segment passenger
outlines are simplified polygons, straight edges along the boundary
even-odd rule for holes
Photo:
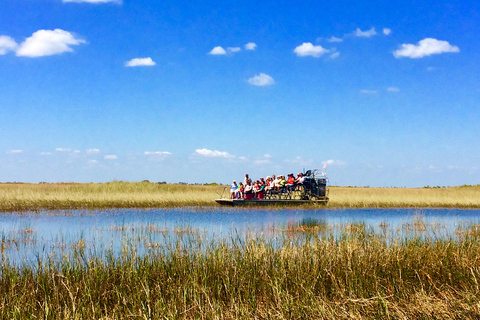
[[[244,182],[243,183],[245,187],[249,182],[251,182],[251,179],[250,179],[248,174],[245,174]]]
[[[260,182],[264,187],[266,184],[266,183],[263,177],[260,178]]]
[[[244,185],[240,181],[237,191],[237,196],[236,194],[237,199],[239,199],[243,198],[244,194]]]
[[[304,178],[303,173],[299,173],[298,172],[297,177],[295,180],[296,183],[299,184],[303,184],[303,183],[305,179],[305,176]]]
[[[253,186],[254,198],[257,198],[258,197],[257,193],[259,192],[260,188],[260,182],[261,181],[257,180],[253,183]]]
[[[288,178],[286,182],[286,186],[289,187],[293,187],[295,183],[295,179],[293,173],[289,174],[288,173]]]
[[[230,186],[230,191],[231,197],[232,199],[236,199],[237,195],[238,186],[235,180],[233,180],[233,182]]]
[[[267,176],[266,181],[266,185],[265,189],[268,191],[272,190],[274,187],[273,181],[271,177],[269,176]]]
[[[247,200],[252,200],[253,196],[253,187],[251,181],[245,186],[244,193],[244,198]]]
[[[264,199],[265,191],[265,184],[262,184],[261,180],[256,182],[257,184],[257,190],[256,195],[259,200],[260,200]],[[261,179],[263,179],[262,177]]]
[[[298,172],[297,177],[295,180],[296,186],[296,190],[301,190],[301,187],[299,186],[303,186],[303,185],[305,178],[303,175],[303,173],[299,173]]]
[[[278,192],[280,188],[280,177],[281,177],[280,175],[277,179],[274,174],[273,176],[272,174],[274,189],[275,192]]]
[[[283,176],[280,176],[280,180],[279,183],[280,187],[284,187],[286,185],[287,181],[285,180],[285,176],[281,175]]]

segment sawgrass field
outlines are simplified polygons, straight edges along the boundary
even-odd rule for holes
[[[197,206],[216,206],[214,199],[224,196],[228,196],[228,187],[220,185],[197,185],[159,184],[148,182],[125,182],[116,181],[105,183],[59,183],[43,184],[9,183],[0,184],[0,211],[17,211],[51,209],[97,209],[120,208],[143,208]],[[434,207],[445,208],[480,208],[480,185],[472,186],[437,188],[374,188],[352,187],[330,187],[328,208],[430,208]]]
[[[364,223],[330,226],[321,221],[307,219],[297,224],[289,224],[269,238],[260,233],[251,235],[245,239],[233,235],[224,239],[205,239],[201,230],[197,231],[193,228],[168,230],[142,229],[139,234],[129,229],[119,255],[107,246],[90,247],[82,238],[74,239],[73,245],[58,244],[63,254],[43,256],[39,251],[35,263],[12,262],[8,257],[12,250],[21,257],[28,246],[38,248],[35,228],[2,231],[0,238],[0,319],[306,319],[480,319],[480,225],[473,223],[463,225],[446,237],[424,237],[431,228],[435,236],[436,225],[426,223],[419,217],[402,226],[404,233],[392,237],[386,232],[376,232]],[[0,212],[52,209],[88,209],[216,206],[214,199],[220,196],[226,186],[162,184],[146,182],[112,182],[100,184],[61,183],[57,184],[0,184]],[[480,208],[480,185],[444,188],[375,188],[331,187],[327,208],[414,207]],[[170,240],[162,244],[150,242],[151,233],[161,232]],[[144,254],[137,253],[138,244],[146,250]],[[388,224],[381,224],[382,228],[388,229]]]
[[[270,238],[257,234],[242,239],[233,235],[224,239],[206,240],[193,229],[186,234],[182,234],[162,245],[147,243],[151,233],[158,232],[153,228],[139,234],[134,233],[125,243],[119,256],[109,249],[91,248],[81,239],[66,248],[61,256],[51,255],[32,264],[21,265],[10,263],[4,251],[8,246],[33,245],[31,236],[35,231],[9,234],[1,240],[2,256],[0,267],[0,318],[5,319],[458,319],[480,319],[480,225],[468,225],[446,238],[424,238],[420,236],[391,238],[382,233],[374,233],[367,225],[360,223],[336,226],[340,233],[334,237],[331,227],[319,221],[307,220],[275,232],[274,237]],[[422,234],[435,226],[418,219],[406,226],[413,229],[414,234]],[[139,255],[134,247],[139,243],[148,248],[146,254]]]

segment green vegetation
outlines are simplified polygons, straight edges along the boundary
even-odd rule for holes
[[[225,186],[213,184],[207,185],[161,184],[146,181],[140,182],[117,182],[81,184],[77,183],[39,184],[0,184],[0,211],[19,211],[45,209],[98,209],[121,208],[143,208],[197,206],[212,206],[217,204],[213,200],[223,195],[228,196]],[[334,208],[376,208],[399,207],[421,208],[427,207],[466,208],[480,208],[480,185],[443,188],[366,188],[344,187],[331,187],[329,195],[330,200],[327,207]]]
[[[149,248],[146,255],[137,255],[133,242],[135,237],[125,243],[118,257],[109,250],[91,252],[81,239],[69,248],[69,253],[57,258],[49,258],[34,265],[12,266],[3,255],[0,267],[0,318],[5,319],[276,319],[478,319],[480,315],[480,237],[479,226],[471,225],[444,240],[417,237],[392,239],[373,232],[365,224],[351,224],[338,227],[342,232],[335,238],[330,227],[319,221],[310,220],[276,231],[272,238],[255,235],[243,239],[234,237],[205,243],[200,235],[191,230],[186,235],[161,245],[144,244]],[[418,218],[408,226],[420,233],[431,226]],[[308,227],[306,234],[296,227]],[[6,244],[3,238],[2,251]]]

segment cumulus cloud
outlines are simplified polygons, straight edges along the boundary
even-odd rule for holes
[[[420,41],[419,41],[417,45],[411,44],[402,44],[400,49],[396,50],[393,54],[396,58],[407,57],[416,59],[417,58],[421,58],[425,56],[429,56],[435,54],[439,54],[447,52],[460,52],[460,49],[456,46],[450,45],[449,42],[435,39],[433,38],[426,38]]]
[[[79,3],[83,2],[88,3],[107,3],[111,2],[116,3],[121,3],[121,0],[61,0],[65,3],[73,2],[74,3]]]
[[[361,31],[360,27],[359,29],[358,27],[353,33],[355,36],[360,37],[369,37],[373,36],[377,34],[374,27],[373,27],[369,30],[365,31]]]
[[[332,37],[327,39],[328,42],[343,42],[343,39],[335,37],[336,36],[332,36]]]
[[[378,90],[371,90],[367,89],[363,89],[359,91],[361,92],[359,93],[366,94],[377,94],[378,92]]]
[[[109,160],[114,160],[118,159],[118,156],[116,155],[106,155],[105,154],[104,159]]]
[[[339,57],[340,53],[341,52],[335,52],[331,54],[330,57],[331,59],[335,59]]]
[[[0,35],[0,55],[5,55],[7,52],[11,51],[15,51],[18,45],[13,38],[10,37],[5,35]]]
[[[149,57],[146,58],[135,58],[131,60],[126,62],[125,65],[127,67],[147,66],[153,66],[157,64]]]
[[[264,86],[271,85],[275,84],[275,83],[274,79],[270,76],[266,74],[262,73],[258,74],[260,75],[256,75],[248,79],[248,83],[249,83],[256,86]]]
[[[70,152],[73,150],[70,148],[56,148],[55,150],[59,152]]]
[[[388,87],[387,90],[389,92],[398,92],[401,90],[397,87]]]
[[[202,149],[196,149],[195,152],[196,154],[207,157],[216,157],[229,158],[233,158],[233,156],[229,154],[230,153],[223,151],[204,149],[206,148]]]
[[[241,48],[239,47],[229,47],[228,46],[227,51],[233,53],[241,51]]]
[[[19,154],[24,153],[24,150],[22,150],[16,149],[18,150],[12,150],[6,152],[9,154]]]
[[[214,55],[225,55],[226,53],[225,49],[222,48],[224,47],[218,46],[216,47],[214,47],[209,53],[209,54]]]
[[[389,35],[391,33],[391,29],[387,28],[383,28],[383,34],[385,35]]]
[[[100,150],[98,149],[86,149],[86,154],[96,154],[100,153]]]
[[[319,45],[316,46],[311,43],[303,43],[302,45],[298,46],[294,49],[294,51],[297,55],[302,57],[305,56],[311,56],[317,58],[324,54],[325,53],[330,51],[326,49]]]
[[[246,44],[245,44],[244,48],[246,49],[244,50],[255,50],[257,46],[255,43],[251,42],[250,42]]]
[[[86,41],[67,31],[59,29],[53,30],[39,30],[33,33],[31,37],[28,38],[20,44],[16,52],[16,56],[37,57],[60,54],[66,52],[71,52],[74,50],[69,46],[86,43]]]

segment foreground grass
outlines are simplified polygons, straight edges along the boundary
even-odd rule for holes
[[[169,207],[196,206],[209,206],[216,205],[214,199],[219,198],[224,190],[225,186],[214,186],[206,185],[202,186],[169,184],[163,185],[146,182],[111,182],[102,184],[96,183],[85,184],[75,183],[47,184],[0,184],[0,211],[19,211],[45,209],[81,209],[136,208]],[[348,207],[353,208],[421,207],[470,208],[480,208],[480,186],[469,187],[433,188],[358,188],[330,187],[330,200],[327,207],[336,208]]]
[[[12,266],[4,259],[0,267],[0,318],[5,319],[257,319],[480,319],[480,233],[477,226],[459,233],[459,238],[448,240],[399,239],[387,242],[381,235],[369,233],[363,224],[345,226],[343,234],[337,239],[322,231],[321,225],[309,223],[298,228],[290,226],[282,236],[278,235],[276,245],[262,237],[253,237],[248,240],[230,239],[203,244],[200,239],[174,242],[160,248],[152,249],[146,256],[139,256],[127,246],[119,257],[107,252],[88,258],[84,246],[72,247],[72,253],[60,260],[39,261],[36,266]]]

